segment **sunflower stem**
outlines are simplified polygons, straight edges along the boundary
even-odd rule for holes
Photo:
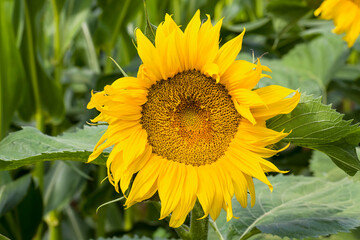
[[[200,203],[197,201],[191,213],[190,238],[193,240],[206,240],[208,236],[209,216],[204,217],[206,218],[200,219],[204,216],[204,212],[202,208]]]

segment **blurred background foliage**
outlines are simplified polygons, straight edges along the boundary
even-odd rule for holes
[[[0,139],[24,126],[35,126],[44,133],[55,136],[67,130],[81,127],[96,115],[96,111],[88,111],[86,107],[92,89],[99,90],[123,75],[109,58],[113,58],[130,75],[135,76],[141,62],[136,51],[134,33],[136,27],[145,30],[146,22],[143,0],[0,0]],[[337,110],[345,114],[345,119],[352,119],[356,122],[360,122],[360,40],[349,50],[340,37],[332,34],[333,22],[314,19],[313,12],[320,4],[320,0],[173,0],[148,0],[146,4],[150,22],[156,26],[164,19],[165,13],[173,14],[174,21],[185,27],[197,9],[201,9],[201,17],[205,19],[205,14],[210,14],[214,22],[224,17],[220,45],[246,29],[242,52],[237,58],[251,61],[261,56],[262,63],[272,69],[272,79],[263,79],[258,86],[276,84],[299,90],[304,93],[322,97],[323,103],[332,103]],[[107,176],[105,167],[67,161],[56,161],[0,172],[0,239],[93,239],[127,235],[132,236],[146,236],[150,238],[177,238],[176,234],[165,221],[157,221],[159,214],[154,206],[146,203],[138,204],[125,211],[121,201],[107,205],[96,212],[97,206],[120,197],[107,181],[101,182]],[[292,147],[274,158],[279,169],[289,169],[296,175],[313,175],[309,166],[311,158],[317,159],[308,148]],[[359,240],[359,230],[348,234]]]

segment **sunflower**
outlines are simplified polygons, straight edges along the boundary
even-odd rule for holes
[[[360,33],[360,0],[325,0],[320,6],[319,8],[315,10],[314,15],[319,16],[320,14],[320,18],[328,20],[333,19],[334,23],[336,27],[333,30],[334,33],[339,34],[346,33],[343,39],[348,43],[348,47],[352,47]]]
[[[262,76],[268,76],[261,72],[271,70],[262,65],[259,59],[254,63],[235,59],[241,49],[244,32],[226,43],[219,49],[219,36],[222,20],[212,25],[210,17],[202,24],[198,10],[183,32],[168,14],[156,30],[155,45],[138,29],[136,30],[137,50],[142,62],[136,77],[124,77],[117,80],[111,85],[105,86],[104,91],[93,94],[87,108],[96,108],[100,113],[92,122],[108,122],[108,128],[95,147],[94,152],[89,156],[89,161],[96,159],[104,149],[114,146],[107,160],[108,178],[118,192],[121,190],[126,197],[126,208],[150,198],[157,192],[161,202],[160,220],[171,214],[170,226],[175,228],[181,226],[198,199],[204,212],[204,217],[210,215],[215,221],[222,208],[227,212],[227,221],[233,217],[231,201],[234,195],[243,207],[247,207],[247,192],[251,194],[251,206],[255,203],[254,177],[273,188],[264,173],[271,172],[283,172],[266,159],[280,152],[270,147],[289,134],[266,128],[265,120],[280,114],[286,114],[294,109],[300,98],[299,92],[279,86],[273,85],[253,90]],[[136,175],[129,190],[131,179]]]

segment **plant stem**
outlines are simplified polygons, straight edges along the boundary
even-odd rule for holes
[[[25,15],[25,21],[27,42],[28,46],[27,45],[28,53],[30,77],[33,92],[35,101],[35,108],[36,112],[35,115],[37,128],[42,132],[46,131],[45,130],[44,114],[42,109],[42,105],[40,97],[40,93],[39,86],[37,78],[37,74],[35,54],[33,38],[32,29],[30,20],[29,11],[25,1],[24,3]],[[43,191],[43,187],[44,169],[43,162],[35,164],[34,176],[37,177],[39,186],[41,191]]]
[[[61,60],[61,51],[60,38],[61,40],[60,31],[60,25],[59,10],[57,5],[56,0],[51,0],[52,7],[53,9],[54,23],[54,27],[55,31],[54,32],[54,52],[55,70],[54,75],[56,83],[60,84],[62,67]]]
[[[130,7],[131,0],[125,0],[125,1],[113,29],[113,33],[107,46],[105,50],[107,56],[113,57],[112,56],[112,51],[115,47],[116,42],[118,34],[119,33],[126,15],[128,11],[129,5]],[[108,74],[112,72],[112,62],[110,61],[106,61],[105,66],[105,74]]]
[[[46,219],[49,229],[49,235],[50,233],[49,240],[60,240],[62,239],[61,234],[60,222],[59,217],[60,217],[59,213],[54,210],[52,211],[51,211]]]
[[[197,201],[191,213],[191,215],[190,236],[192,240],[206,240],[208,236],[209,216],[205,217],[206,218],[201,219],[204,215],[204,213],[200,203]]]
[[[105,227],[106,211],[102,211],[97,213],[96,222],[96,236],[99,237],[105,237]],[[99,166],[98,169],[98,177],[97,181],[98,183],[98,187],[100,187],[101,182],[106,176],[106,170],[105,166]]]

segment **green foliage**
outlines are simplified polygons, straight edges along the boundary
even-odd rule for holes
[[[31,177],[30,175],[26,175],[16,180],[5,185],[5,184],[1,186],[0,191],[0,216],[1,216],[18,204],[24,197],[30,185],[31,181]]]
[[[35,234],[42,219],[42,197],[39,188],[35,186],[30,174],[24,176],[1,186],[0,191],[0,231],[12,239],[31,239]],[[7,226],[13,231],[9,232],[3,228]],[[28,216],[31,216],[31,222],[28,221]]]
[[[235,198],[233,201],[234,215],[240,218],[226,222],[226,218],[223,213],[216,222],[220,231],[226,239],[240,239],[246,235],[258,229],[263,233],[267,233],[281,237],[297,238],[314,237],[330,234],[343,231],[348,231],[360,225],[359,209],[360,199],[360,188],[358,184],[350,180],[346,179],[336,182],[328,182],[322,178],[295,176],[279,176],[268,178],[275,188],[272,194],[264,183],[257,182],[254,184],[257,192],[256,205],[252,208],[242,208]]]
[[[44,196],[44,215],[55,209],[59,211],[60,210],[68,205],[73,197],[78,193],[79,193],[79,189],[83,189],[86,179],[82,176],[76,172],[76,168],[80,167],[79,163],[68,162],[68,164],[59,161],[48,171],[45,177]]]
[[[9,136],[0,143],[0,169],[5,170],[14,169],[26,165],[44,161],[60,160],[68,160],[86,162],[88,157],[93,150],[94,147],[106,128],[103,126],[91,127],[85,126],[85,128],[74,133],[66,133],[58,137],[53,137],[43,134],[35,128],[27,127],[20,131],[9,134]],[[94,161],[98,164],[105,164],[105,159],[101,157]]]
[[[333,162],[329,161],[331,159],[327,155],[321,152],[317,151],[313,151],[310,164],[310,169],[314,174],[314,176],[324,178],[329,181],[338,181],[349,176],[336,166]],[[355,181],[359,181],[360,179],[360,175],[358,172],[356,175],[351,178],[351,179]]]
[[[15,8],[14,4],[8,1],[2,0],[0,2],[0,53],[1,51],[0,58],[0,140],[5,136],[9,127],[16,109],[19,104],[19,99],[24,90],[20,87],[23,81],[23,73],[20,59],[20,55],[17,50],[16,39],[11,22],[11,9]],[[17,88],[17,92],[13,90]]]
[[[284,130],[292,133],[282,140],[300,146],[315,149],[323,152],[330,156],[333,162],[350,175],[354,175],[360,168],[360,163],[357,157],[355,149],[359,142],[360,138],[359,128],[357,124],[351,126],[351,121],[347,121],[343,120],[343,115],[337,112],[328,105],[322,104],[320,98],[315,99],[309,96],[302,96],[301,102],[298,105],[291,113],[284,115],[280,115],[271,119],[267,122],[267,126],[272,129],[279,131]]]
[[[148,240],[151,238],[143,237],[139,237],[137,236],[131,237],[124,235],[126,236],[120,237],[104,238],[99,238],[96,240]]]
[[[334,74],[341,69],[345,64],[346,59],[348,55],[348,51],[345,44],[339,36],[328,34],[313,40],[308,43],[299,44],[286,54],[285,54],[281,60],[271,60],[265,59],[261,62],[272,69],[272,79],[268,79],[262,80],[262,85],[279,84],[294,89],[300,89],[303,93],[326,97],[326,88]]]

